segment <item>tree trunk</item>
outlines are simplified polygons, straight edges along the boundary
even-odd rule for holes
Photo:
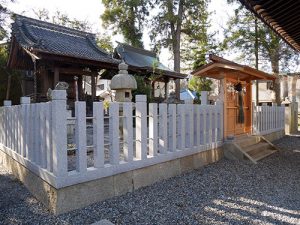
[[[259,61],[258,54],[258,46],[259,48],[258,43],[258,24],[257,17],[255,17],[255,66],[258,71],[258,59]],[[260,81],[256,80],[256,86],[255,84],[256,92],[256,105],[260,104],[259,103],[259,82]]]
[[[180,0],[178,8],[177,22],[176,27],[176,31],[174,28],[173,31],[173,35],[172,33],[173,41],[173,45],[174,63],[174,71],[176,72],[180,72],[180,49],[181,39],[180,41],[181,35],[181,31],[183,12],[183,0]],[[175,89],[176,97],[179,101],[180,99],[180,79],[176,79],[178,80],[175,80]]]
[[[274,82],[274,88],[275,96],[275,100],[278,106],[281,105],[281,99],[280,94],[281,90],[280,86],[279,71],[279,59],[275,58],[276,59],[271,59],[272,72],[273,72],[276,77],[276,80]]]

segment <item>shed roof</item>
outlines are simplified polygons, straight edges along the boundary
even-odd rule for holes
[[[259,18],[278,34],[291,46],[296,50],[300,51],[300,16],[299,18],[300,10],[300,0],[238,0],[243,4]]]
[[[212,78],[217,79],[221,79],[225,77],[225,76],[242,80],[275,80],[277,76],[271,75],[269,74],[259,70],[257,70],[248,66],[243,65],[239,64],[233,62],[220,57],[214,55],[210,55],[209,57],[212,62],[209,63],[203,66],[192,72],[192,75],[197,76],[209,77]],[[229,73],[222,73],[224,72],[231,72]]]
[[[118,64],[120,60],[113,59],[112,56],[97,46],[96,41],[95,34],[85,32],[50,23],[26,17],[16,14],[14,23],[12,25],[12,40],[16,42],[18,46],[24,49],[28,54],[32,54],[38,58],[43,54],[69,57],[79,59],[89,60],[108,63]]]
[[[134,47],[127,44],[122,43],[118,43],[118,45],[115,50],[116,56],[125,61],[125,63],[129,65],[131,69],[133,68],[140,69],[144,70],[148,72],[153,72],[154,64],[155,66],[155,70],[159,73],[161,72],[162,74],[170,77],[179,78],[184,78],[188,75],[180,73],[171,70],[160,62],[159,63],[158,58],[155,53],[144,49]]]

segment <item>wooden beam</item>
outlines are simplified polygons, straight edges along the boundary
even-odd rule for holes
[[[89,76],[94,75],[98,75],[98,71],[84,71],[84,69],[82,68],[61,68],[61,66],[59,70],[60,74],[74,75],[72,76],[76,75],[80,75],[79,76],[83,75],[87,75]],[[55,72],[55,69],[54,70]]]

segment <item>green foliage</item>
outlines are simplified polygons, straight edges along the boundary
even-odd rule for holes
[[[291,72],[290,69],[296,67],[291,65],[297,64],[296,59],[299,55],[268,27],[259,20],[257,24],[257,32],[255,32],[255,16],[250,11],[246,9],[239,3],[238,6],[235,10],[235,15],[229,20],[227,28],[225,31],[224,48],[238,54],[240,59],[243,59],[247,64],[254,65],[255,63],[255,40],[258,39],[258,51],[260,66],[260,68],[267,70],[269,66],[268,63],[271,63],[271,71],[276,74],[278,74],[280,70],[285,70],[285,72]],[[228,3],[237,3],[238,1],[229,0]]]
[[[110,105],[110,101],[106,100],[103,101],[103,106],[105,110],[108,110]]]
[[[20,73],[14,70],[11,70],[7,69],[6,64],[8,57],[8,49],[6,45],[1,45],[0,48],[0,105],[2,105],[4,100],[6,99],[6,95],[7,91],[8,83],[9,76],[11,76],[11,86],[9,96],[9,100],[12,100],[13,105],[14,104],[18,104],[19,100],[22,95],[21,77]]]
[[[111,37],[105,34],[99,34],[97,38],[97,45],[102,49],[106,51],[111,54],[112,54],[114,50],[113,45],[111,39]]]
[[[54,14],[55,15],[51,16],[50,17],[49,12],[47,9],[43,8],[44,9],[33,10],[34,13],[36,17],[40,20],[49,22],[63,26],[64,26],[78,30],[87,32],[91,32],[92,29],[91,26],[87,20],[82,21],[75,18],[70,19],[68,15],[57,10]]]
[[[10,15],[10,11],[3,5],[8,2],[12,2],[15,0],[1,0],[0,3],[0,41],[5,40],[3,39],[7,38],[7,34],[8,34],[7,30],[5,28],[5,22],[6,18]]]
[[[189,80],[188,86],[189,90],[194,91],[195,91],[198,98],[199,99],[201,91],[211,91],[212,89],[212,82],[211,80],[204,77],[200,77],[194,76]]]
[[[194,69],[204,64],[205,62],[205,56],[208,51],[216,52],[217,48],[214,43],[213,34],[208,34],[208,29],[210,26],[210,22],[208,19],[209,14],[207,10],[209,0],[185,0],[165,1],[153,0],[153,5],[156,5],[157,15],[151,19],[152,33],[151,38],[154,42],[155,48],[159,48],[161,46],[166,47],[173,51],[174,59],[174,64],[180,64],[180,60],[183,61],[186,66],[186,70]]]
[[[111,28],[115,34],[118,33],[122,34],[124,37],[126,42],[136,47],[143,48],[143,44],[142,39],[143,31],[142,27],[144,26],[145,17],[149,15],[149,0],[102,0],[105,10],[101,17],[106,28]]]
[[[148,83],[150,82],[146,82],[147,78],[144,76],[138,75],[134,75],[135,80],[136,78],[137,85],[137,89],[133,90],[132,93],[133,98],[133,102],[135,102],[135,96],[138,95],[145,95],[147,96],[147,100],[148,102],[151,101],[151,91],[152,89],[150,84]]]

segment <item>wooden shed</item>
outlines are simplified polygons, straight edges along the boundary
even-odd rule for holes
[[[252,85],[251,81],[256,80],[275,80],[276,77],[267,73],[254,69],[248,66],[241,65],[225,59],[214,55],[210,55],[211,62],[192,72],[193,76],[201,76],[220,80],[219,98],[224,104],[224,137],[240,135],[247,133],[251,133],[252,129]]]

